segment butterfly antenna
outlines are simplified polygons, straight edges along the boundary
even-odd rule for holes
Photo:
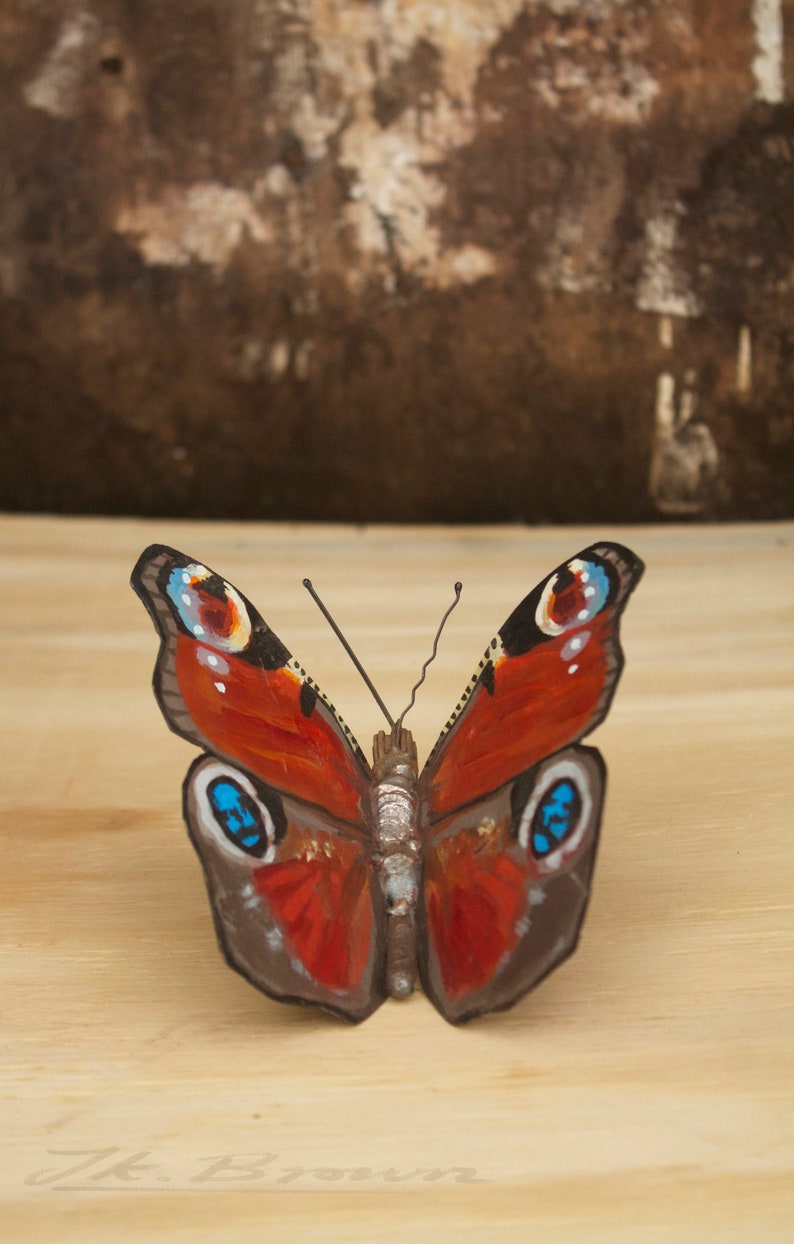
[[[344,648],[384,715],[393,732],[395,728],[395,723],[385,704],[355,653],[319,596],[309,578],[304,578],[303,583]]]
[[[414,705],[418,689],[424,682],[428,668],[437,655],[439,640],[447,620],[459,601],[463,584],[459,581],[454,584],[455,599],[449,605],[441,619],[434,638],[431,654],[424,664],[419,678],[412,689],[409,703],[400,715],[395,726],[393,726],[393,736],[398,737],[404,718]]]

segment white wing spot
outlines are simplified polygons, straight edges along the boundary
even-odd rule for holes
[[[573,663],[568,667],[567,671],[569,675],[574,674],[579,668],[579,664]]]
[[[226,692],[226,686],[223,682],[217,681],[214,684],[215,688],[222,694]]]

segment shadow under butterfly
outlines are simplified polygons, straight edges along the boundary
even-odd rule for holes
[[[401,717],[395,723],[364,673],[391,727],[375,736],[371,764],[331,704],[242,593],[206,566],[166,546],[153,545],[140,556],[131,583],[146,606],[162,639],[154,674],[154,691],[169,727],[204,750],[186,775],[183,803],[188,831],[202,862],[219,940],[228,962],[260,990],[279,1000],[318,1005],[354,1023],[366,1018],[387,998],[410,995],[418,971],[424,990],[445,1019],[455,1024],[513,1004],[575,950],[590,892],[605,785],[605,766],[598,751],[579,742],[604,719],[622,670],[619,618],[644,569],[641,561],[622,545],[597,542],[556,569],[518,605],[494,639],[419,774],[415,744]]]

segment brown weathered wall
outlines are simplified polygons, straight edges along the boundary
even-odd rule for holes
[[[666,515],[773,516],[792,513],[794,492],[794,122],[785,42],[794,14],[777,0],[190,0],[5,0],[0,15],[2,174],[0,178],[0,404],[0,503],[13,508],[274,517],[437,520],[631,520]]]

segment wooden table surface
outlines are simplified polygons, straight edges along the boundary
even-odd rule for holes
[[[3,1104],[0,1239],[12,1241],[401,1241],[732,1242],[794,1239],[792,1180],[792,685],[793,525],[574,530],[350,528],[6,517],[0,521],[3,650],[2,987]],[[626,670],[608,721],[593,736],[609,763],[610,785],[593,902],[578,953],[512,1011],[453,1029],[418,992],[406,1003],[389,1002],[360,1027],[269,1001],[223,964],[216,945],[199,866],[181,824],[180,784],[196,749],[167,732],[150,690],[156,634],[127,581],[135,556],[152,540],[174,544],[220,570],[247,594],[325,689],[364,745],[381,723],[377,709],[299,581],[311,575],[393,710],[406,701],[456,577],[466,586],[410,722],[425,755],[491,636],[523,594],[564,558],[600,536],[624,541],[649,567],[623,621]]]

